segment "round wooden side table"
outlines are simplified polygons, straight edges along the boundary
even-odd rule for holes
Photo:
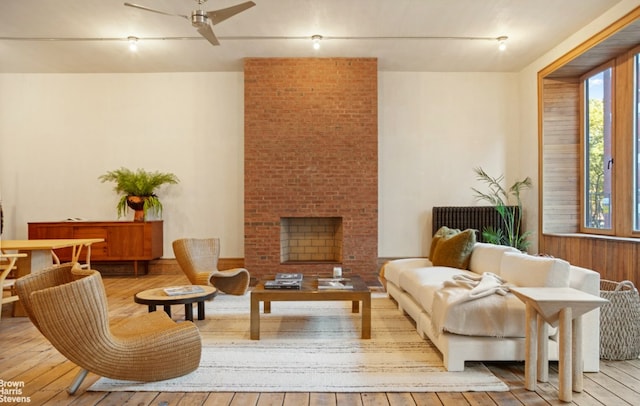
[[[192,293],[181,295],[170,296],[165,291],[166,288],[155,288],[142,291],[135,294],[134,301],[136,303],[148,305],[149,312],[156,311],[156,306],[160,305],[164,307],[164,311],[171,317],[171,305],[185,304],[185,316],[186,320],[193,321],[193,303],[197,303],[198,320],[204,320],[205,316],[205,310],[204,301],[209,300],[217,295],[217,288],[210,286],[203,286],[197,285],[203,289],[203,292]]]

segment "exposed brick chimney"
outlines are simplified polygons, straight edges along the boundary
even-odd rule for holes
[[[343,269],[370,279],[375,277],[377,264],[378,185],[377,124],[377,60],[372,58],[250,58],[245,60],[244,74],[245,82],[245,188],[245,265],[255,277],[261,278],[274,275],[278,272],[301,272],[309,275],[330,274],[333,266],[341,265]],[[281,219],[296,217],[340,219],[341,259],[326,261],[281,261]]]

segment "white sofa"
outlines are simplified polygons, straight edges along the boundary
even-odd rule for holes
[[[442,304],[451,288],[444,288],[445,284],[450,285],[456,274],[475,279],[487,272],[497,275],[505,282],[505,286],[569,286],[599,296],[600,282],[600,273],[571,265],[560,259],[527,255],[509,247],[476,242],[471,253],[468,270],[433,265],[428,258],[412,258],[389,261],[382,269],[388,295],[398,303],[399,309],[407,314],[415,321],[418,334],[431,340],[442,354],[445,367],[450,371],[463,371],[465,361],[521,361],[525,359],[525,306],[512,293],[488,295],[484,298],[466,301],[454,307],[446,307],[447,321],[443,319]],[[595,310],[583,316],[583,355],[585,372],[597,372],[599,368],[599,311]],[[557,330],[550,327],[549,350],[549,360],[558,360]]]

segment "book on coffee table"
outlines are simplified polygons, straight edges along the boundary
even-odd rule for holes
[[[300,281],[304,278],[302,273],[277,273],[275,279],[276,280],[287,280],[291,281],[292,280],[296,281]]]
[[[264,289],[300,289],[302,284],[302,280],[287,280],[279,279],[281,280],[275,279],[277,280],[271,280],[264,282]]]
[[[335,289],[340,290],[344,290],[353,289],[353,285],[350,279],[344,278],[318,278],[318,289],[321,290]]]
[[[175,296],[192,294],[205,292],[201,286],[193,285],[186,285],[184,286],[177,286],[164,288],[164,292],[169,296]]]

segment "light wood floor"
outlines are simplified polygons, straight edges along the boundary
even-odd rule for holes
[[[510,392],[422,393],[213,393],[84,392],[98,377],[90,373],[74,397],[65,391],[79,369],[53,349],[27,319],[10,317],[10,305],[5,305],[0,323],[0,382],[16,382],[24,384],[21,395],[30,397],[31,405],[229,405],[237,406],[254,405],[285,405],[289,406],[312,405],[377,405],[528,405],[566,404],[558,401],[557,388],[558,384],[557,363],[552,363],[549,383],[539,384],[537,392],[529,392],[524,388],[522,363],[487,363],[488,367],[509,386]],[[585,374],[584,393],[574,393],[574,405],[640,405],[640,360],[628,361],[601,361],[601,372]],[[153,287],[188,283],[183,275],[148,275],[138,277],[105,277],[105,285],[109,297],[110,315],[113,320],[124,318],[133,313],[146,312],[146,307],[132,302],[134,292]],[[174,318],[181,318],[180,306],[173,306]]]

